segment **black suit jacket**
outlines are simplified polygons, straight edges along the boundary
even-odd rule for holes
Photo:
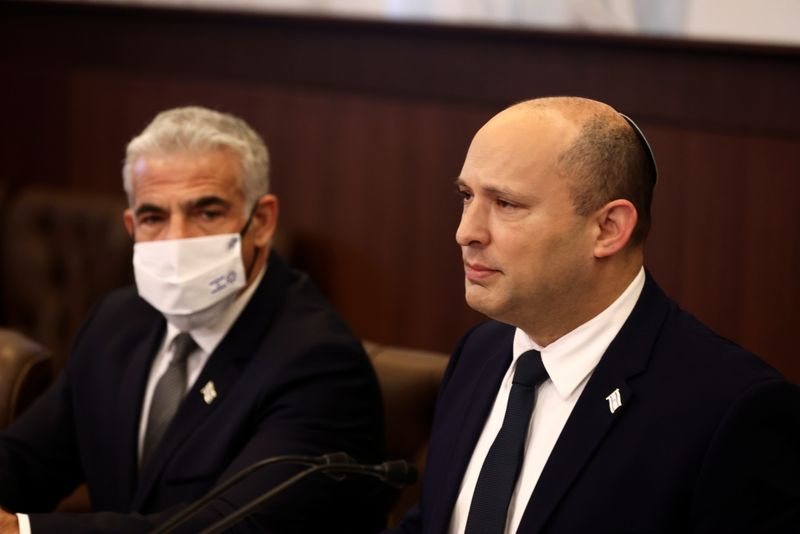
[[[361,345],[304,274],[289,270],[274,253],[264,278],[244,310],[209,359],[192,389],[188,393],[150,462],[140,473],[137,464],[137,440],[142,400],[150,365],[165,332],[165,319],[130,288],[113,293],[94,309],[76,340],[67,367],[50,390],[0,437],[0,504],[14,512],[30,512],[33,532],[76,530],[147,530],[186,503],[198,499],[216,484],[257,460],[283,454],[320,454],[342,450],[367,463],[382,458],[383,426],[381,398],[375,375]],[[374,532],[382,526],[386,511],[371,485],[358,482],[338,483],[322,474],[302,482],[240,525],[239,529],[263,532]],[[188,528],[194,531],[219,519],[296,472],[292,467],[268,467],[216,499]],[[88,484],[93,507],[99,513],[75,517],[62,514],[44,514],[83,480]],[[200,390],[213,380],[218,397],[208,406]]]
[[[559,437],[524,512],[518,533],[576,533],[714,532],[725,533],[800,532],[800,390],[750,353],[710,331],[668,299],[649,276],[635,309],[598,364]],[[398,532],[446,533],[465,470],[512,356],[513,327],[494,321],[480,325],[465,336],[453,355],[445,377],[434,421],[421,501],[398,528]],[[606,397],[619,387],[623,405],[612,414]]]

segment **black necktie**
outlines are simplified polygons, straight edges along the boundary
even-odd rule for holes
[[[155,388],[151,402],[141,457],[140,466],[145,466],[178,408],[186,392],[187,376],[187,369],[186,360],[190,353],[194,351],[197,346],[189,333],[182,332],[173,341],[173,354],[168,368],[160,378]]]
[[[465,529],[465,534],[502,534],[505,530],[508,506],[519,474],[524,456],[525,441],[534,404],[536,386],[548,377],[539,351],[531,350],[521,355],[517,362],[507,406],[502,426],[490,448],[482,467],[475,488]]]

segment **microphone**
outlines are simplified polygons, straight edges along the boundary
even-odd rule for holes
[[[392,460],[376,465],[364,465],[360,464],[348,465],[340,471],[334,464],[325,472],[329,473],[334,472],[355,473],[374,476],[394,487],[399,488],[415,483],[417,480],[417,470],[413,465],[404,460]]]
[[[346,453],[342,452],[336,452],[315,457],[299,455],[287,455],[272,457],[258,461],[244,468],[220,485],[215,487],[200,499],[185,508],[155,529],[152,534],[163,534],[171,532],[190,518],[215,498],[231,487],[237,484],[252,473],[270,465],[285,463],[289,463],[310,466],[346,465],[355,464],[355,460]]]
[[[319,472],[331,474],[356,474],[373,476],[391,485],[398,487],[414,483],[417,479],[417,472],[415,467],[405,460],[394,460],[375,465],[344,463],[337,463],[314,465],[297,474],[244,505],[236,511],[205,529],[199,534],[217,534],[231,527],[253,512],[278,494],[310,475]]]

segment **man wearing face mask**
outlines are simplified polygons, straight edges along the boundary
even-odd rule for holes
[[[264,458],[290,454],[317,455],[343,450],[364,463],[381,460],[383,427],[380,391],[362,346],[304,275],[288,268],[270,248],[278,217],[278,200],[268,192],[268,154],[260,137],[238,117],[192,106],[164,111],[128,147],[123,173],[130,206],[123,220],[135,243],[133,263],[137,287],[114,292],[94,308],[75,341],[68,364],[49,391],[0,437],[0,506],[16,514],[0,512],[0,532],[23,532],[148,531],[245,467]],[[235,526],[235,530],[265,532],[375,532],[386,515],[379,492],[364,480],[338,481],[319,475],[302,481]],[[293,475],[298,468],[282,465],[264,468],[220,495],[184,526],[187,531],[200,531]],[[88,486],[94,513],[73,515],[49,513],[62,498],[84,481]]]

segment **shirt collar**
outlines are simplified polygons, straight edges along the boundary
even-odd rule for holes
[[[543,348],[536,343],[521,329],[516,329],[513,344],[513,365],[524,352],[533,349],[539,351],[550,379],[561,397],[566,398],[593,372],[611,342],[616,336],[631,313],[646,281],[643,266],[634,279],[618,298],[608,307],[595,317]]]
[[[196,344],[207,354],[211,354],[230,329],[245,307],[260,284],[266,271],[266,265],[259,273],[253,281],[231,304],[223,313],[219,320],[211,325],[193,329],[189,331]],[[166,347],[170,347],[176,337],[181,331],[167,321],[166,339]]]

